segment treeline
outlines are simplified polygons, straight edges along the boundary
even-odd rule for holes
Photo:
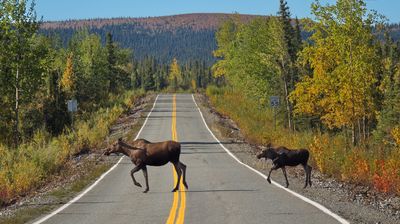
[[[302,42],[298,23],[293,26],[290,22],[290,11],[285,0],[280,0],[279,15],[275,18],[257,19],[245,25],[235,20],[227,21],[216,34],[218,49],[213,53],[219,60],[213,67],[214,76],[224,76],[228,84],[223,91],[210,87],[208,93],[219,108],[238,120],[250,139],[260,143],[266,143],[270,141],[295,147],[307,147],[312,150],[314,161],[320,170],[341,179],[372,184],[379,190],[400,192],[400,177],[399,173],[400,157],[398,150],[400,146],[400,66],[399,59],[400,53],[399,42],[393,40],[388,30],[381,30],[384,41],[376,36],[376,27],[384,27],[379,15],[368,11],[364,0],[339,0],[335,5],[323,6],[316,0],[311,7],[315,20],[303,21],[306,31],[312,34],[308,40]],[[270,96],[279,96],[281,105],[277,108],[277,131],[273,131],[274,112],[270,107]],[[250,118],[257,119],[257,123],[251,122]],[[235,95],[243,97],[230,97]]]
[[[215,37],[215,29],[208,29],[194,30],[189,27],[176,28],[176,30],[151,30],[144,27],[139,23],[123,24],[107,25],[100,27],[87,27],[88,32],[98,34],[103,38],[102,41],[105,42],[106,33],[112,33],[115,41],[119,43],[121,47],[130,49],[134,51],[134,55],[137,60],[141,60],[148,56],[153,57],[161,63],[170,63],[175,58],[183,63],[196,60],[205,61],[208,66],[216,61],[212,56],[211,52],[216,48]],[[58,36],[65,47],[69,41],[72,37],[80,29],[66,28],[56,28],[54,29],[41,29],[39,32],[47,36]]]
[[[170,64],[162,63],[152,56],[145,56],[142,60],[134,62],[133,66],[134,66],[131,76],[131,84],[133,88],[140,88],[146,91],[158,91],[170,88],[171,91],[184,90],[190,90],[195,91],[200,88],[206,88],[208,84],[213,83],[220,82],[223,80],[218,80],[213,77],[210,68],[205,61],[196,60],[192,60],[180,65],[175,57]]]

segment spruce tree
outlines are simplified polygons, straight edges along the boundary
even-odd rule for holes
[[[109,91],[112,92],[116,92],[117,88],[117,79],[118,81],[117,73],[115,68],[116,64],[115,45],[113,41],[113,38],[111,33],[109,31],[106,36],[106,40],[107,58],[108,75],[109,87]]]

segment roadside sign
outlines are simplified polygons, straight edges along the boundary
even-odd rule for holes
[[[279,96],[270,96],[270,106],[276,108],[274,107],[278,107],[280,103],[280,101]]]
[[[67,101],[68,109],[69,112],[76,112],[77,110],[77,100],[75,99],[71,99],[73,100],[69,100]]]

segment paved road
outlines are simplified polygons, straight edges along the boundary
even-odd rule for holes
[[[175,117],[174,109],[174,95],[160,95],[150,116],[139,137],[153,141],[161,141],[176,138],[182,143],[182,152],[181,159],[187,166],[187,181],[189,185],[189,190],[175,193],[171,193],[174,179],[172,165],[169,164],[163,167],[148,167],[150,192],[144,195],[141,189],[133,185],[129,173],[133,166],[126,158],[91,190],[76,202],[47,220],[43,223],[81,223],[90,224],[113,223],[220,223],[321,223],[327,224],[339,222],[315,207],[281,189],[267,183],[265,179],[236,161],[226,153],[211,135],[205,126],[191,95],[187,94],[176,95],[176,128],[174,128]],[[137,172],[136,176],[140,183],[144,183],[142,172]],[[171,134],[176,130],[176,137]]]

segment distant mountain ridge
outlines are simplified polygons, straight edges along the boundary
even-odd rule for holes
[[[111,33],[114,39],[120,46],[132,49],[136,59],[142,59],[146,56],[152,56],[162,62],[171,62],[173,58],[177,58],[180,62],[186,62],[192,60],[199,60],[204,61],[210,66],[215,60],[212,55],[212,51],[216,49],[215,33],[218,27],[228,18],[237,16],[236,14],[200,13],[195,14],[188,14],[168,16],[140,18],[124,18],[102,19],[73,20],[50,22],[44,22],[41,26],[41,33],[49,36],[54,35],[58,36],[65,47],[74,34],[79,30],[86,29],[91,33],[96,33],[100,35],[104,41],[107,32]],[[244,23],[261,16],[253,15],[240,15],[240,18]]]
[[[132,49],[136,59],[141,59],[147,56],[152,56],[162,62],[171,62],[173,58],[177,58],[180,62],[186,62],[192,60],[198,60],[205,61],[209,66],[216,61],[211,52],[216,49],[215,33],[220,25],[227,19],[232,18],[239,17],[241,21],[248,22],[253,19],[267,16],[255,15],[235,14],[213,13],[196,13],[192,14],[187,14],[167,16],[138,18],[91,19],[44,22],[41,26],[41,33],[48,35],[55,35],[59,36],[65,47],[75,32],[82,29],[86,29],[91,33],[96,33],[100,35],[104,42],[107,32],[111,32],[116,42],[123,47]],[[394,40],[400,40],[400,24],[390,24],[388,27]],[[304,33],[303,37],[307,38],[308,34]]]
[[[87,27],[100,28],[112,25],[133,24],[140,25],[142,28],[152,30],[167,30],[179,28],[190,28],[196,31],[204,29],[217,29],[223,21],[236,15],[237,14],[213,13],[194,13],[190,14],[184,14],[167,16],[151,17],[142,17],[136,18],[126,17],[106,19],[101,18],[97,19],[69,20],[64,21],[44,22],[42,25],[42,29],[66,29],[70,28],[75,29],[79,29]],[[246,22],[258,17],[263,17],[259,15],[238,14],[242,21]]]

